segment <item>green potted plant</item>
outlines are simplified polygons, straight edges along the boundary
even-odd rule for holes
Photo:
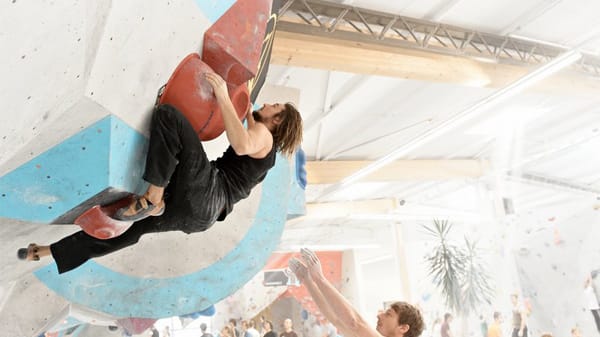
[[[449,240],[449,234],[453,225],[446,220],[434,220],[432,225],[423,227],[426,233],[432,236],[436,241],[431,253],[425,257],[428,267],[428,273],[432,278],[432,282],[439,291],[446,306],[462,319],[462,331],[466,330],[466,318],[485,303],[490,304],[494,294],[486,268],[481,257],[480,250],[477,246],[477,242],[472,241],[465,237],[463,246],[460,246]]]

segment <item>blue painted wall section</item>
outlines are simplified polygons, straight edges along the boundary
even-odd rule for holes
[[[140,194],[146,190],[147,184],[142,178],[145,166],[148,142],[145,137],[131,128],[118,118],[114,117],[111,120],[110,154],[109,161],[109,182],[108,186],[116,187],[125,191],[136,192]]]
[[[222,16],[235,2],[234,0],[194,0],[197,5],[206,16],[209,20],[212,23]]]
[[[36,271],[35,275],[51,289],[69,301],[84,305],[93,309],[119,317],[131,317],[160,318],[187,314],[205,309],[236,291],[261,270],[269,257],[278,244],[285,225],[289,193],[289,188],[282,188],[290,185],[291,173],[290,164],[286,158],[278,154],[275,167],[270,170],[262,185],[262,192],[259,207],[253,223],[247,233],[235,248],[212,265],[190,274],[172,278],[143,278],[122,274],[90,261],[73,271],[59,275],[54,263]]]
[[[296,152],[293,158],[293,174],[290,180],[290,196],[288,206],[288,219],[295,218],[306,214],[305,190],[306,184],[306,168],[305,170],[306,158],[304,152],[300,147]]]
[[[145,156],[146,139],[115,116],[107,116],[0,178],[0,217],[12,218],[27,221],[48,223],[62,215],[81,203],[91,198],[108,187],[130,191],[139,188],[144,161],[139,159]]]

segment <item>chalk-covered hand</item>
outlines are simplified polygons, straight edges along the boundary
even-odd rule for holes
[[[224,79],[219,75],[215,73],[207,72],[206,74],[205,72],[205,77],[208,83],[210,84],[214,91],[216,98],[218,99],[222,97],[228,97],[228,90],[227,85]]]
[[[312,251],[308,249],[302,248],[301,253],[302,259],[308,270],[309,275],[314,279],[320,278],[324,278],[321,264],[319,259],[316,254]]]
[[[296,258],[291,258],[288,263],[288,265],[290,269],[296,276],[301,282],[304,282],[309,276],[307,267],[301,262]]]

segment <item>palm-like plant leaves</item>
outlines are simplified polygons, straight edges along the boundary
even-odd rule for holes
[[[429,263],[429,273],[433,278],[433,283],[440,291],[448,307],[457,312],[462,311],[461,305],[462,303],[461,298],[460,275],[462,275],[465,267],[463,253],[459,248],[449,243],[447,237],[452,225],[445,221],[439,221],[435,220],[433,226],[430,227],[424,226],[424,229],[439,240],[439,244],[426,259]]]
[[[435,286],[439,289],[447,306],[455,312],[462,314],[467,314],[471,312],[484,302],[491,302],[493,291],[489,283],[485,268],[478,255],[477,245],[465,238],[466,248],[459,247],[449,242],[448,235],[453,225],[445,221],[434,220],[433,226],[423,226],[425,231],[439,240],[439,244],[435,247],[430,255],[426,257],[429,267],[429,273]]]
[[[489,277],[478,253],[478,249],[475,242],[470,241],[465,237],[465,251],[466,255],[465,266],[465,271],[462,282],[462,291],[465,304],[463,307],[463,312],[467,315],[478,308],[482,303],[486,303],[490,304],[493,297],[493,290],[489,282]]]

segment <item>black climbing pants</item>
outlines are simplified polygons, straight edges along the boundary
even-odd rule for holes
[[[143,234],[178,230],[188,233],[204,231],[213,224],[228,201],[219,173],[213,162],[209,161],[198,136],[188,121],[180,112],[170,105],[160,105],[153,112],[150,134],[149,146],[144,176],[144,180],[157,186],[165,187],[165,197],[166,209],[161,217],[150,217],[134,223],[127,231],[115,238],[104,240],[94,238],[81,230],[50,245],[51,252],[57,264],[59,274],[76,268],[91,258],[105,255],[137,243]]]

